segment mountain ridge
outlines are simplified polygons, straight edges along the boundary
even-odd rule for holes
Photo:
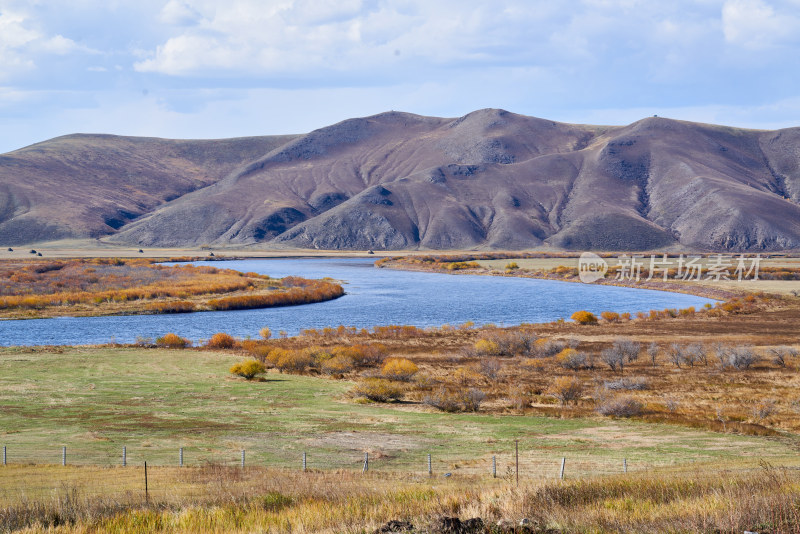
[[[543,247],[571,249],[640,250],[669,247],[727,251],[770,251],[800,247],[800,129],[756,130],[649,117],[621,127],[569,124],[485,108],[454,119],[393,112],[346,120],[305,134],[210,140],[175,140],[82,134],[57,138],[0,155],[0,244],[17,245],[46,239],[100,237],[111,243],[155,247],[234,244],[317,249],[525,249]]]

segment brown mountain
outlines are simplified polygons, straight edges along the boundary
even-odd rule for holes
[[[772,131],[747,130],[651,117],[623,127],[569,125],[491,109],[477,111],[457,119],[431,118],[396,112],[349,120],[299,136],[236,139],[223,141],[175,141],[97,136],[67,136],[0,156],[0,242],[12,244],[47,238],[108,235],[107,241],[145,246],[177,246],[230,243],[326,249],[401,249],[532,248],[545,245],[574,249],[649,249],[674,245],[703,249],[763,251],[800,247],[800,128]]]

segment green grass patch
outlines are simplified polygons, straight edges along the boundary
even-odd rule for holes
[[[501,475],[512,464],[515,439],[519,439],[522,473],[553,475],[562,456],[566,456],[573,473],[619,472],[622,458],[628,458],[629,469],[746,457],[778,459],[791,456],[790,446],[780,441],[600,418],[568,419],[508,415],[444,414],[413,404],[387,405],[354,403],[345,395],[353,383],[322,378],[271,373],[261,382],[232,378],[227,369],[241,357],[223,352],[131,348],[79,347],[55,351],[38,348],[0,349],[0,445],[7,445],[9,463],[60,463],[62,446],[68,446],[68,463],[111,465],[120,463],[122,447],[127,447],[128,464],[176,465],[180,446],[187,465],[211,462],[235,465],[240,459],[239,449],[245,449],[249,465],[300,466],[302,453],[307,451],[310,468],[360,468],[364,452],[370,452],[372,469],[426,470],[427,454],[433,454],[434,470],[489,473],[491,456],[496,455]]]

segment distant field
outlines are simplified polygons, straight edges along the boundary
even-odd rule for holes
[[[98,347],[54,349],[5,349],[0,352],[0,445],[8,445],[9,462],[59,463],[64,444],[71,463],[118,464],[123,446],[128,448],[128,462],[176,465],[179,447],[184,446],[186,463],[214,461],[236,465],[240,449],[247,449],[248,463],[299,467],[302,452],[307,451],[310,467],[360,468],[364,452],[370,452],[373,469],[424,471],[427,454],[433,454],[434,470],[489,474],[490,456],[497,455],[501,472],[510,465],[514,439],[520,439],[522,472],[531,477],[554,476],[559,458],[568,456],[573,473],[620,472],[622,459],[627,457],[630,468],[743,458],[786,458],[795,455],[791,447],[782,441],[700,431],[672,426],[629,422],[598,418],[562,419],[531,416],[434,413],[413,403],[393,406],[354,403],[344,395],[352,383],[305,376],[268,374],[265,382],[248,382],[228,377],[228,367],[240,357],[211,351]]]

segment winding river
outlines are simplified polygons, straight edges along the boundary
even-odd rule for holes
[[[282,330],[293,336],[303,329],[343,325],[369,328],[376,325],[405,324],[423,327],[465,323],[511,325],[568,318],[575,310],[631,312],[670,308],[701,307],[712,300],[690,295],[648,290],[519,278],[415,272],[373,268],[373,259],[281,259],[228,261],[225,267],[248,272],[252,271],[276,277],[295,275],[307,278],[331,277],[345,282],[346,295],[333,301],[299,306],[268,309],[164,315],[148,315],[0,321],[0,345],[65,345],[96,344],[110,342],[131,343],[138,337],[154,338],[171,331],[196,341],[222,331],[238,337],[257,336],[260,328],[267,326],[276,334]]]

